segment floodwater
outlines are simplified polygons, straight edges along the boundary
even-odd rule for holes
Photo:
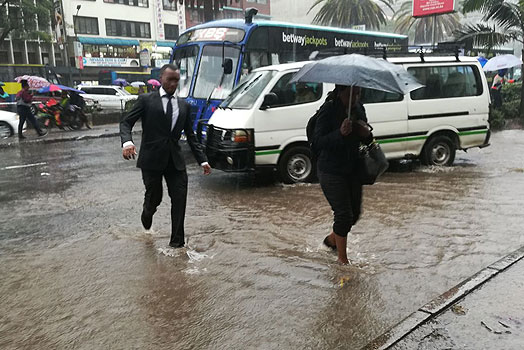
[[[140,173],[133,163],[122,161],[117,138],[35,145],[0,150],[0,311],[0,349],[358,349],[433,298],[524,243],[522,232],[524,199],[524,130],[511,130],[493,134],[491,147],[458,154],[454,168],[428,168],[409,163],[394,167],[375,185],[365,187],[363,216],[347,240],[351,266],[335,265],[336,256],[321,243],[331,226],[332,214],[318,184],[288,185],[270,182],[254,184],[250,176],[225,174],[216,170],[210,177],[203,177],[194,163],[188,169],[190,181],[186,223],[187,248],[172,250],[166,248],[169,238],[169,209],[167,193],[154,219],[152,232],[144,231],[139,221],[143,191]]]

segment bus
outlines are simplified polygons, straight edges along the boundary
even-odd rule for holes
[[[20,84],[15,81],[15,78],[21,76],[26,75],[43,77],[53,84],[60,84],[60,81],[52,66],[47,65],[33,64],[0,64],[0,82],[2,82],[6,85],[3,88],[8,94],[13,95],[17,93],[21,88]]]
[[[200,120],[208,120],[217,107],[247,73],[256,68],[271,65],[299,61],[352,52],[360,52],[364,54],[368,51],[385,50],[389,52],[407,52],[408,37],[404,35],[367,31],[269,21],[254,21],[247,15],[246,20],[234,19],[212,21],[192,27],[181,34],[175,45],[170,61],[176,63],[180,70],[179,96],[186,99],[191,107],[191,116],[195,130]]]
[[[138,81],[146,83],[151,77],[151,73],[147,72],[120,71],[108,70],[101,70],[98,75],[98,81],[99,85],[114,85],[114,81],[117,79],[125,79],[129,83],[133,82]]]

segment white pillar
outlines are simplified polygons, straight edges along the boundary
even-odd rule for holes
[[[28,53],[27,42],[28,41],[24,40],[24,64],[28,64],[29,62],[28,57]]]
[[[8,61],[10,64],[14,64],[15,63],[14,56],[14,50],[11,37],[10,39],[9,37],[9,54]]]

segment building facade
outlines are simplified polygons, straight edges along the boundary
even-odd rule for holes
[[[168,0],[55,0],[53,22],[47,29],[54,39],[50,44],[39,40],[15,40],[8,37],[0,46],[0,63],[23,64],[48,64],[55,67],[59,74],[68,76],[63,83],[97,81],[100,70],[112,70],[142,72],[147,72],[168,62],[172,48],[181,32],[194,25],[204,22],[204,7],[201,1],[185,1],[181,6],[177,0],[172,2]],[[220,9],[213,11],[213,19],[243,18],[245,8],[255,7],[259,10],[258,19],[270,19],[270,0],[231,0],[221,3]]]

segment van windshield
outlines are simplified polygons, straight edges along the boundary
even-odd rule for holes
[[[244,78],[242,83],[238,85],[224,101],[219,105],[223,108],[251,109],[258,98],[276,73],[275,71],[261,71],[251,73]]]

